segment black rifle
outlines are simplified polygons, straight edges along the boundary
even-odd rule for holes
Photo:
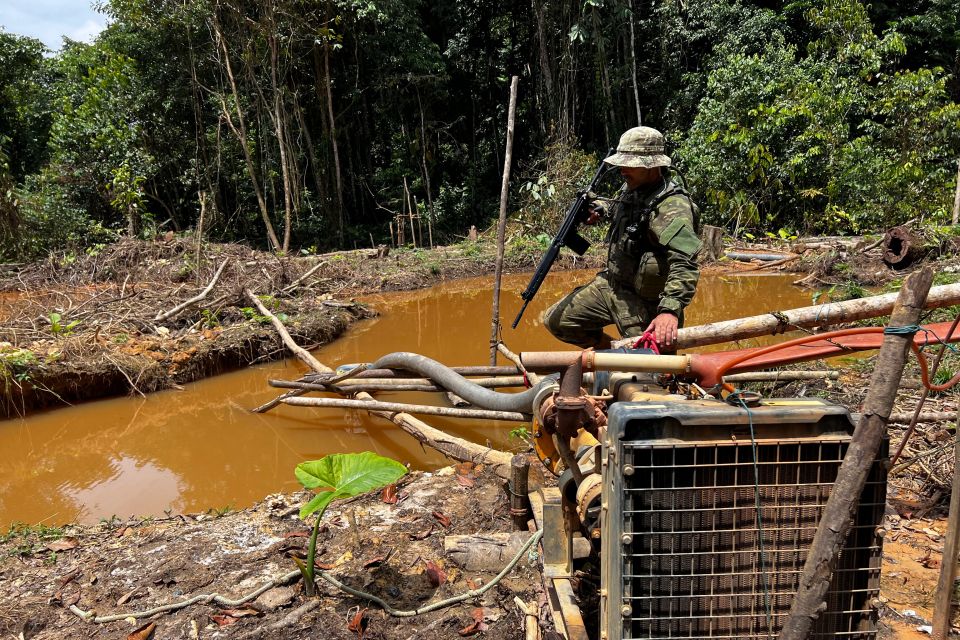
[[[587,206],[591,198],[589,194],[597,188],[598,184],[604,173],[604,164],[602,160],[594,177],[586,188],[578,192],[577,197],[571,204],[559,231],[552,241],[551,245],[542,258],[531,280],[521,295],[524,303],[512,324],[512,329],[516,328],[529,302],[534,298],[548,273],[558,256],[561,246],[566,246],[582,257],[590,246],[590,242],[577,233],[578,226],[590,216]],[[613,149],[609,149],[607,156],[613,154]]]

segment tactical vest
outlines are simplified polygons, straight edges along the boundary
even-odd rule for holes
[[[613,283],[633,289],[640,297],[653,301],[657,299],[663,290],[669,271],[666,249],[650,231],[650,222],[660,204],[667,199],[676,195],[688,196],[686,190],[667,179],[659,189],[653,189],[645,194],[638,194],[636,190],[624,193],[615,211],[607,237],[608,245],[607,276]],[[697,223],[697,211],[691,204],[695,228]]]

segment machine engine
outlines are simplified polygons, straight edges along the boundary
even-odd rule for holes
[[[735,402],[668,391],[658,374],[595,372],[592,392],[580,389],[580,401],[568,397],[572,386],[563,382],[542,398],[535,425],[535,447],[542,461],[560,477],[558,490],[545,492],[542,506],[544,561],[554,614],[569,639],[597,637],[607,640],[688,638],[696,640],[775,637],[786,619],[816,527],[855,427],[846,409],[817,398],[766,399],[734,396]],[[816,638],[874,638],[881,560],[881,527],[885,501],[886,473],[881,450],[862,495],[857,516],[835,569],[826,607],[810,632]],[[573,582],[574,558],[589,554],[599,558],[599,627],[583,620]],[[593,411],[603,417],[591,423]]]

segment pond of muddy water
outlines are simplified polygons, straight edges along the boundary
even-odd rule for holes
[[[23,419],[0,422],[0,534],[13,522],[57,524],[75,521],[95,523],[98,519],[245,507],[273,492],[299,489],[293,470],[297,463],[332,453],[371,450],[423,469],[437,468],[445,459],[431,451],[424,451],[413,439],[387,421],[356,411],[282,406],[262,416],[248,411],[279,394],[267,385],[268,378],[296,379],[305,369],[295,360],[260,365],[151,395],[98,401],[42,413]],[[488,364],[492,291],[492,277],[446,283],[427,290],[371,296],[363,299],[382,314],[378,318],[359,323],[340,339],[314,353],[328,366],[373,360],[392,351],[416,351],[451,366]],[[687,316],[689,325],[809,305],[810,293],[790,285],[793,276],[721,276],[705,274]],[[580,271],[551,274],[515,331],[508,328],[519,307],[519,296],[530,275],[505,276],[501,297],[504,341],[514,352],[569,348],[548,335],[538,319],[543,309],[576,285],[591,279],[593,273]],[[508,435],[518,424],[427,417],[426,421],[457,436],[503,448],[519,447]],[[440,394],[406,393],[379,394],[386,400],[443,404]]]

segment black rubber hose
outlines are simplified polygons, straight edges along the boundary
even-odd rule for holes
[[[463,398],[475,406],[490,410],[532,413],[532,404],[539,390],[544,386],[556,383],[556,376],[546,378],[537,385],[521,393],[502,393],[478,386],[441,363],[422,355],[410,352],[395,352],[382,357],[369,366],[378,370],[382,368],[401,369],[415,372],[432,380],[439,385]]]

